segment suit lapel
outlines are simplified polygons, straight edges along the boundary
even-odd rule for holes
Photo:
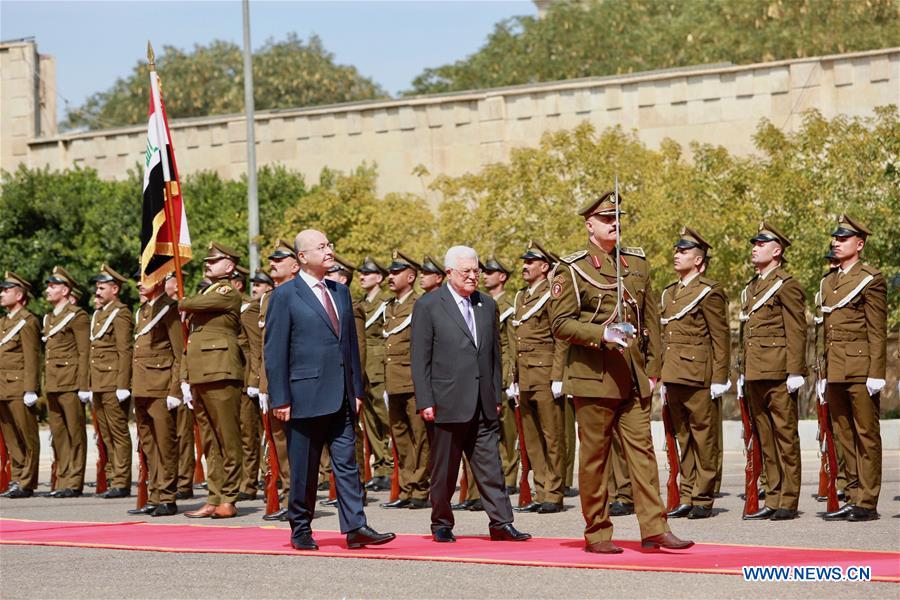
[[[470,341],[475,345],[475,341],[472,336],[453,295],[447,286],[442,286],[438,293],[441,294],[442,305],[445,311],[450,317],[453,322],[462,330]],[[477,331],[477,320],[476,322],[476,333]]]
[[[332,326],[329,318],[322,304],[318,299],[315,294],[303,278],[299,276],[294,280],[295,291],[302,301],[303,301],[316,312],[332,332],[337,335]]]
[[[481,293],[477,291],[472,294],[473,304],[473,309],[476,325],[476,332],[478,339],[477,348],[484,348],[489,339],[487,336],[492,324],[492,317],[489,311],[482,301]]]
[[[329,291],[333,300],[334,300],[336,314],[338,318],[338,324],[340,329],[338,338],[342,338],[346,328],[345,323],[341,320],[341,315],[348,313],[352,314],[352,310],[348,311],[344,305],[344,299],[343,295],[337,293],[337,284],[334,282],[329,280],[325,280],[325,284]]]

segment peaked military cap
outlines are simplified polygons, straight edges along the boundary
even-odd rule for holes
[[[257,271],[255,275],[249,279],[251,282],[258,283],[267,284],[273,287],[275,287],[274,281],[272,279],[268,274],[263,271]]]
[[[487,272],[502,272],[508,275],[512,272],[507,268],[492,254],[488,259],[481,264],[482,271]]]
[[[426,255],[423,260],[422,265],[422,271],[424,272],[436,274],[444,276],[445,270],[440,262],[430,256]]]
[[[595,215],[615,215],[615,192],[610,190],[592,198],[579,209],[578,214],[587,219]],[[626,214],[621,208],[623,197],[621,193],[619,195],[620,214]]]
[[[236,280],[246,280],[250,273],[248,269],[240,265],[236,265],[234,271],[232,272],[231,279]]]
[[[204,259],[204,262],[209,262],[221,259],[226,258],[236,263],[238,263],[241,257],[240,253],[239,253],[227,246],[214,241],[209,243],[207,255]]]
[[[74,279],[68,273],[65,269],[59,266],[54,266],[52,273],[46,280],[46,283],[54,283],[66,285],[71,289],[75,289],[77,286]]]
[[[682,227],[679,240],[675,243],[674,247],[680,249],[698,248],[704,251],[710,250],[711,246],[699,233],[687,227]]]
[[[418,263],[411,259],[400,251],[395,249],[392,254],[392,261],[387,270],[391,272],[401,271],[408,268],[417,271],[421,270],[421,267]]]
[[[345,271],[348,275],[353,273],[356,269],[350,262],[336,254],[334,256],[334,265],[326,271],[329,273],[341,271]]]
[[[864,239],[869,235],[871,235],[871,231],[858,221],[853,219],[846,214],[842,214],[838,220],[838,228],[830,235],[833,237],[847,237],[858,236]]]
[[[77,301],[75,302],[80,302],[84,295],[84,291],[77,287],[71,287],[70,290],[70,295]]]
[[[388,270],[369,256],[366,256],[357,270],[361,273],[380,273],[387,276]]]
[[[271,260],[278,260],[290,257],[297,259],[297,257],[292,245],[282,239],[278,238],[275,248],[272,254],[267,257]]]
[[[542,248],[536,241],[530,240],[525,252],[519,257],[526,260],[533,259],[543,260],[551,264],[559,261],[558,257]]]
[[[90,281],[97,283],[107,283],[114,282],[118,284],[122,284],[126,282],[127,278],[105,264],[102,264],[98,274],[92,277]]]
[[[759,224],[757,235],[750,239],[750,243],[776,241],[785,248],[789,247],[791,245],[791,241],[781,232],[775,227],[764,221]]]
[[[0,284],[0,289],[7,289],[15,287],[19,287],[24,291],[26,295],[32,295],[32,286],[28,281],[11,271],[6,271],[4,275],[4,280]]]

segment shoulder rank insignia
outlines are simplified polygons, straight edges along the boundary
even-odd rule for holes
[[[645,258],[645,253],[641,247],[621,247],[620,250],[621,254],[636,256],[643,258]]]
[[[565,277],[561,274],[555,277],[552,282],[551,287],[551,296],[554,298],[558,298],[561,296],[563,289],[563,285],[565,281]]]
[[[588,254],[587,250],[580,250],[559,259],[563,262],[570,264],[574,262]]]
[[[216,290],[218,293],[224,296],[229,294],[230,288],[231,287],[226,285],[222,285],[218,287],[217,286]]]

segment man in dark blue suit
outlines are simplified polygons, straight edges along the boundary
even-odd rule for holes
[[[447,252],[445,262],[449,284],[419,299],[412,314],[411,359],[417,407],[426,423],[431,449],[431,526],[434,542],[454,542],[454,519],[450,504],[462,454],[467,457],[489,518],[490,539],[504,541],[525,541],[532,536],[513,527],[513,514],[505,486],[499,451],[499,403],[502,377],[499,338],[499,317],[496,304],[490,296],[476,291],[479,274],[477,253],[471,248],[456,245]]]
[[[302,551],[319,549],[312,536],[311,523],[314,513],[318,471],[323,448],[326,444],[330,451],[337,493],[340,528],[350,548],[387,543],[396,537],[393,533],[378,533],[367,525],[363,507],[363,490],[359,480],[355,451],[354,424],[364,391],[358,346],[350,295],[346,286],[323,278],[334,262],[333,246],[322,232],[306,229],[295,238],[295,248],[301,267],[300,275],[291,282],[276,288],[271,297],[266,320],[265,359],[273,415],[286,424],[288,453],[291,472],[291,484],[287,515],[292,527],[291,544]]]

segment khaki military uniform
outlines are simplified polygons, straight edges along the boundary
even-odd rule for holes
[[[413,307],[419,295],[411,291],[405,298],[391,300],[385,310],[383,327],[385,340],[384,350],[385,386],[387,393],[390,425],[399,460],[400,500],[427,500],[429,492],[429,447],[424,420],[417,414],[411,370],[410,344]]]
[[[514,358],[512,379],[518,384],[520,396],[519,401],[527,453],[534,471],[535,501],[542,503],[561,504],[563,500],[565,465],[564,413],[563,398],[555,399],[551,391],[551,381],[562,381],[568,345],[566,341],[555,339],[552,332],[548,304],[551,298],[550,281],[544,279],[531,290],[523,289],[516,294],[514,302],[515,309],[509,325],[510,348]]]
[[[504,476],[504,482],[507,487],[517,487],[518,483],[519,459],[517,448],[518,439],[515,416],[515,409],[511,401],[506,395],[506,390],[512,382],[514,356],[510,344],[510,321],[515,311],[513,295],[505,291],[493,299],[497,304],[499,315],[499,332],[503,377],[500,403],[502,407],[499,417],[500,427],[500,453]],[[477,494],[477,486],[471,485],[470,488],[474,488]]]
[[[278,476],[281,481],[284,508],[287,508],[287,503],[290,496],[290,470],[284,421],[268,416],[278,462]],[[260,309],[258,326],[260,330],[262,344],[265,338],[265,324],[268,305],[272,293],[266,293],[259,300]],[[268,394],[268,380],[265,368],[265,358],[263,352],[260,357],[260,393]]]
[[[880,492],[882,475],[882,450],[879,419],[880,415],[879,395],[870,396],[866,387],[867,378],[886,379],[886,343],[887,323],[886,284],[884,276],[872,266],[859,261],[842,274],[838,268],[825,276],[821,283],[825,338],[826,400],[829,405],[835,435],[843,452],[847,483],[845,489],[850,503],[865,509],[875,510]]]
[[[39,389],[40,359],[40,326],[36,317],[23,307],[13,315],[4,315],[0,320],[0,424],[10,460],[11,482],[17,482],[22,489],[36,490],[38,479],[40,444],[35,406],[29,407],[24,404],[24,393],[29,392],[37,393]]]
[[[241,442],[243,459],[241,473],[240,492],[252,496],[256,496],[260,463],[260,413],[258,397],[251,398],[247,392],[248,388],[259,388],[259,364],[262,351],[261,331],[259,325],[259,302],[247,296],[243,296],[240,308],[240,318],[242,329],[240,344],[244,360],[245,375],[244,382],[244,390],[241,396],[240,409]]]
[[[135,416],[140,444],[148,463],[148,499],[151,504],[174,503],[179,484],[179,449],[177,435],[176,411],[167,409],[167,396],[181,400],[180,375],[184,349],[184,337],[177,302],[164,295],[144,304],[138,309],[134,330],[134,345],[131,386],[135,405]],[[193,441],[193,430],[189,437]],[[191,489],[189,484],[185,492]]]
[[[119,401],[116,395],[116,389],[131,390],[131,381],[133,329],[130,309],[115,298],[103,308],[94,312],[91,318],[90,383],[94,410],[96,414],[98,427],[109,458],[111,487],[130,489],[132,470],[132,442],[129,428],[130,398]]]
[[[45,343],[45,390],[48,401],[48,415],[57,467],[57,489],[70,489],[80,493],[83,489],[86,460],[86,427],[85,410],[76,392],[89,390],[90,325],[88,315],[76,305],[66,304],[58,314],[53,311],[44,316],[42,338]]]
[[[378,477],[390,477],[393,467],[393,459],[390,447],[389,419],[387,407],[384,401],[384,345],[385,341],[383,336],[384,312],[391,299],[391,295],[381,292],[370,302],[365,296],[358,301],[365,314],[363,339],[365,343],[366,352],[364,361],[367,384],[367,394],[364,401],[362,418],[365,426],[365,432],[373,458],[373,476]]]
[[[776,267],[764,277],[756,275],[741,294],[742,341],[744,390],[760,440],[766,479],[766,508],[797,510],[801,479],[800,447],[798,429],[798,416],[796,395],[788,394],[785,380],[789,374],[806,375],[806,324],[804,294],[800,283],[781,267]]]
[[[640,249],[624,249],[620,260],[625,299],[621,319],[616,316],[616,259],[590,241],[586,250],[564,257],[551,284],[550,316],[555,337],[570,343],[563,379],[563,392],[573,396],[579,428],[579,488],[586,526],[584,535],[588,544],[612,540],[613,529],[608,507],[608,465],[613,429],[618,431],[633,484],[635,505],[642,539],[669,531],[664,504],[660,496],[658,470],[650,429],[651,386],[649,378],[659,376],[659,322],[657,300],[652,292],[648,265]],[[605,324],[625,320],[635,326],[639,336],[625,349],[602,341]]]
[[[190,331],[182,373],[190,384],[194,400],[194,414],[200,426],[207,463],[208,504],[215,505],[236,502],[239,492],[242,464],[241,432],[239,415],[241,390],[245,375],[238,340],[241,333],[240,311],[241,297],[228,281],[217,281],[199,294],[180,301],[179,308],[190,315]]]
[[[719,451],[718,438],[719,413],[710,395],[710,383],[727,383],[730,364],[730,332],[727,319],[728,300],[722,287],[717,282],[702,275],[697,275],[685,285],[678,281],[665,288],[661,295],[662,342],[663,346],[661,379],[666,386],[668,408],[680,449],[680,504],[708,507],[713,505]]]

